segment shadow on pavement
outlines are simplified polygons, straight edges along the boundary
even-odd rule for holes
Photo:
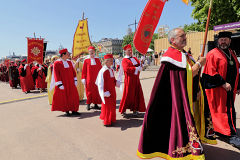
[[[138,127],[142,125],[143,121],[144,120],[136,119],[119,119],[121,120],[116,120],[116,124],[115,122],[112,127],[117,127],[121,128],[121,131],[127,130],[129,128]]]
[[[235,151],[230,150],[221,148],[215,146],[203,144],[204,152],[205,152],[205,156],[206,160],[240,160],[240,153]]]
[[[79,119],[92,118],[90,117],[100,116],[101,111],[100,110],[96,110],[92,112],[91,111],[87,112],[81,112],[81,114],[79,118]]]
[[[236,128],[237,132],[237,134],[240,138],[240,128]]]

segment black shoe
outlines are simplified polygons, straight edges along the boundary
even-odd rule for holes
[[[90,104],[87,104],[86,110],[87,109],[89,112],[90,108]]]
[[[72,115],[68,112],[70,111],[67,111],[66,114],[67,118],[68,117]]]
[[[75,111],[72,111],[72,115],[80,115],[80,113]]]
[[[94,110],[95,109],[101,110],[101,106],[100,108],[96,103],[94,106]]]
[[[106,127],[111,127],[113,125],[111,124],[107,125],[103,125]]]

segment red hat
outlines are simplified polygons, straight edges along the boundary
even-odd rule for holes
[[[113,55],[111,54],[106,54],[105,56],[104,54],[104,59],[108,59],[113,58]]]
[[[23,59],[21,62],[24,63],[22,62],[26,62],[26,59]]]
[[[66,48],[59,51],[59,53],[60,55],[64,53],[67,53],[68,51]]]
[[[88,49],[89,50],[93,49],[94,51],[95,49],[95,47],[91,46],[89,46]]]
[[[132,49],[131,46],[131,44],[129,44],[123,47],[124,50],[131,49]]]

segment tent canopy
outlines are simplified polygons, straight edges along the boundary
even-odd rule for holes
[[[152,52],[154,51],[150,48],[148,48],[147,52]]]

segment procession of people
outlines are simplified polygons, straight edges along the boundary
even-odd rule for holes
[[[216,138],[225,138],[226,142],[240,149],[240,138],[237,136],[236,115],[234,103],[236,95],[240,93],[239,70],[240,65],[237,59],[236,54],[230,47],[231,41],[231,32],[220,32],[218,35],[218,43],[217,47],[210,51],[206,57],[200,57],[196,61],[192,55],[184,50],[187,40],[186,34],[180,27],[169,31],[168,38],[170,46],[161,57],[160,67],[152,90],[150,99],[146,108],[142,85],[139,76],[142,72],[144,59],[139,59],[133,56],[132,47],[130,44],[123,46],[125,56],[116,60],[116,72],[112,66],[114,58],[112,54],[106,54],[102,61],[97,57],[94,46],[88,46],[88,57],[84,59],[79,58],[74,61],[67,49],[63,49],[59,50],[59,55],[53,56],[48,65],[44,64],[34,63],[28,64],[26,59],[15,61],[10,61],[9,65],[0,64],[0,80],[4,82],[9,82],[10,87],[14,89],[21,87],[22,91],[27,94],[36,89],[40,90],[40,93],[46,91],[48,94],[48,102],[51,106],[51,111],[58,111],[63,112],[67,117],[72,116],[81,116],[79,110],[80,102],[84,100],[84,90],[86,97],[86,110],[92,109],[101,110],[100,118],[103,122],[103,126],[110,127],[116,123],[117,100],[116,87],[123,87],[123,93],[118,111],[125,119],[128,109],[134,116],[138,117],[139,112],[145,113],[137,154],[142,159],[148,158],[161,157],[167,159],[193,159],[195,160],[204,159],[203,143],[216,144]],[[199,74],[203,67],[203,75]]]

